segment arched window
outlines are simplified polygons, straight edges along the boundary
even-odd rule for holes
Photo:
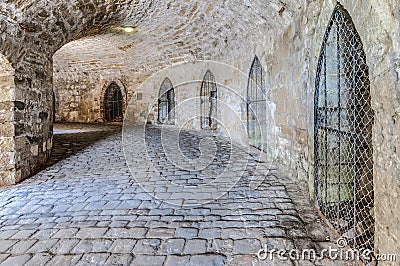
[[[112,82],[107,89],[105,93],[104,100],[104,117],[105,121],[121,122],[123,119],[123,98],[121,90],[117,83],[113,82]]]
[[[247,127],[250,145],[262,149],[263,148],[264,138],[263,138],[266,125],[266,102],[264,80],[264,74],[263,69],[259,60],[257,56],[255,56],[250,70],[248,82],[247,93]]]
[[[349,14],[339,3],[335,8],[324,37],[317,68],[315,99],[315,181],[316,203],[321,212],[338,232],[338,233],[347,237],[349,245],[360,250],[367,248],[373,250],[374,244],[374,218],[372,212],[374,202],[373,179],[373,164],[372,129],[374,117],[371,105],[369,71],[366,62],[366,57],[360,37]]]
[[[217,112],[217,87],[214,76],[210,70],[207,71],[202,82],[200,96],[201,94],[201,100],[200,98],[201,104],[200,108],[201,110],[201,129],[217,129],[217,122],[216,118]]]
[[[161,124],[174,124],[175,114],[175,98],[174,89],[172,83],[169,78],[165,78],[165,79],[162,84],[159,91],[158,106],[158,122]]]

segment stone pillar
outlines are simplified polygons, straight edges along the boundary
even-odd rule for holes
[[[14,102],[15,98],[14,69],[5,57],[0,54],[0,186],[11,185],[16,183],[16,179],[18,179],[18,175],[16,171],[15,162],[16,157],[15,150],[15,141],[14,134],[15,136],[14,116],[15,104]]]

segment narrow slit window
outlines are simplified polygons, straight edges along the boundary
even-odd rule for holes
[[[315,127],[314,131],[315,179],[316,204],[322,214],[341,236],[346,237],[350,246],[360,251],[365,249],[374,250],[374,223],[373,210],[374,202],[372,128],[374,121],[374,116],[371,104],[369,72],[362,42],[349,14],[342,5],[337,4],[330,20],[324,37],[319,59],[315,87]]]
[[[201,125],[201,129],[213,129],[211,130],[217,129],[217,122],[216,118],[217,114],[217,87],[214,76],[210,70],[207,71],[203,79],[200,94]]]
[[[250,70],[248,83],[247,90],[247,128],[249,140],[250,145],[255,147],[259,149],[263,149],[264,140],[264,136],[266,129],[266,101],[264,81],[264,72],[261,64],[257,56],[255,56]]]
[[[169,78],[165,78],[165,79],[162,84],[159,91],[158,106],[158,122],[161,124],[174,124],[175,116],[175,94],[173,86],[171,81]]]

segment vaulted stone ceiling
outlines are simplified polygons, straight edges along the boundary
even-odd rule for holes
[[[55,59],[57,71],[100,71],[104,69],[119,69],[124,66],[136,71],[150,72],[169,64],[194,59],[215,59],[228,58],[241,48],[248,46],[254,42],[273,43],[274,39],[279,38],[283,31],[293,20],[294,14],[302,8],[298,1],[284,2],[276,0],[272,1],[243,1],[239,0],[227,1],[191,1],[136,1],[128,8],[124,6],[119,17],[109,15],[107,22],[99,22],[103,27],[95,27],[89,30],[92,35],[67,44],[57,52]],[[128,34],[123,31],[122,25],[136,26],[135,32]],[[85,35],[82,31],[74,35],[74,39]]]
[[[297,1],[292,0],[286,4],[281,1],[237,1],[179,1],[119,0],[115,1],[105,0],[75,0],[71,1],[57,0],[53,1],[41,0],[5,0],[0,3],[1,29],[13,36],[19,36],[21,41],[34,44],[41,47],[49,47],[49,52],[53,52],[69,41],[92,34],[113,30],[112,27],[127,24],[139,27],[142,33],[150,33],[157,35],[158,41],[163,42],[163,38],[167,38],[169,42],[176,43],[179,48],[179,41],[185,42],[188,36],[203,41],[208,38],[219,37],[223,40],[236,37],[230,32],[232,27],[238,28],[234,32],[239,35],[244,34],[248,31],[261,25],[267,28],[274,28],[279,29],[287,23],[292,13],[300,7]],[[278,13],[283,6],[287,6],[281,17]],[[216,45],[212,41],[209,45]]]

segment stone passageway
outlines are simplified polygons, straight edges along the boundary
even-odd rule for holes
[[[334,238],[316,214],[298,185],[275,166],[258,157],[254,151],[249,154],[225,140],[204,133],[184,131],[179,133],[179,142],[184,159],[196,160],[196,165],[202,165],[199,143],[208,144],[204,139],[213,140],[216,157],[209,166],[192,169],[182,169],[170,163],[160,144],[159,137],[172,138],[176,135],[173,130],[162,132],[156,127],[149,127],[146,131],[147,151],[135,149],[134,153],[143,154],[134,169],[134,157],[130,163],[132,175],[124,157],[120,128],[116,126],[76,126],[62,126],[55,138],[55,151],[48,167],[31,178],[13,187],[0,188],[0,265],[210,265],[352,265],[351,262],[324,259],[318,262],[303,260],[271,260],[262,261],[257,258],[257,252],[266,245],[270,249],[300,250],[309,249],[321,250],[330,246],[336,248]],[[220,174],[223,169],[230,169],[223,164],[231,163],[248,157],[242,177],[229,191],[214,201],[212,197],[219,193],[202,194],[201,200],[211,197],[208,201],[197,205],[183,193],[178,193],[164,183],[171,181],[176,184],[195,187],[212,181],[214,173]],[[140,176],[147,165],[153,165],[165,179],[154,186],[154,190],[149,195],[135,180],[136,174]],[[254,189],[249,186],[251,180],[264,177]],[[166,198],[167,202],[151,197],[155,195]],[[236,173],[227,173],[233,177]]]

